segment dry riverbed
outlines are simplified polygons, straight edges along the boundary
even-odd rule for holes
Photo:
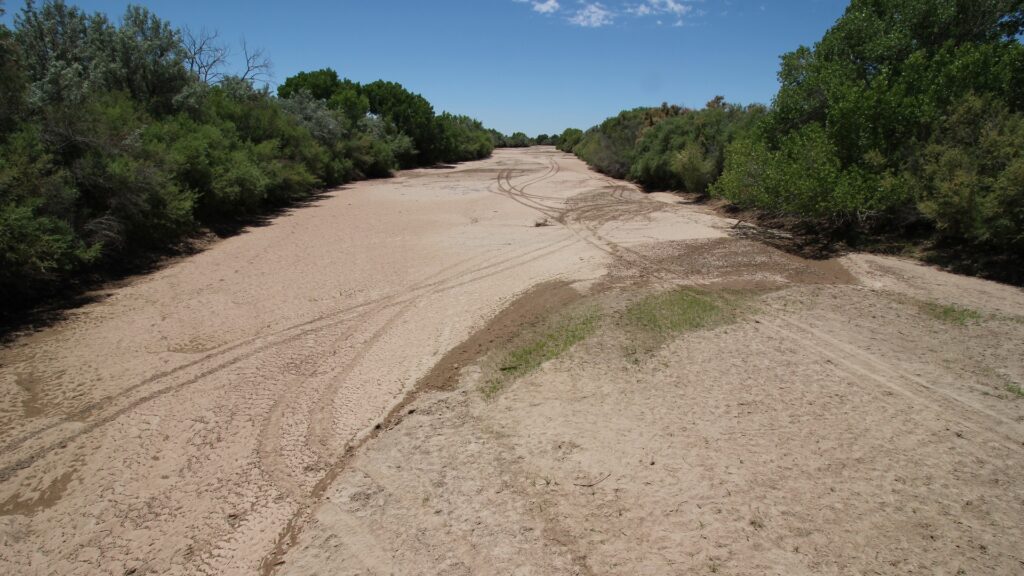
[[[856,254],[829,261],[806,261],[740,235],[735,222],[669,195],[645,195],[549,148],[530,148],[449,169],[409,171],[391,180],[356,184],[101,296],[52,328],[24,336],[0,352],[0,572],[15,574],[891,574],[1017,574],[1024,571],[1024,353],[1024,293],[1018,289],[949,274],[904,260]]]

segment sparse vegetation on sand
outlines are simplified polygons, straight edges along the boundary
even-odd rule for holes
[[[691,288],[681,288],[644,297],[626,308],[624,316],[629,325],[660,336],[666,336],[681,332],[710,328],[733,321],[736,316],[737,308],[733,301],[715,293]]]
[[[580,311],[568,313],[555,319],[536,333],[525,337],[500,357],[497,366],[497,374],[488,380],[483,389],[484,395],[489,398],[494,396],[510,382],[537,369],[543,364],[560,356],[592,334],[599,326],[600,312],[595,306]]]
[[[983,317],[981,313],[975,310],[955,304],[941,304],[933,302],[926,302],[921,304],[921,309],[931,317],[946,323],[962,326],[981,321]]]

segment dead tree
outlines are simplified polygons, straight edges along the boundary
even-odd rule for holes
[[[186,27],[183,31],[182,39],[186,52],[186,62],[190,72],[196,76],[199,80],[209,85],[218,83],[224,76],[224,68],[227,64],[230,51],[226,46],[218,42],[219,33],[215,31],[208,31],[205,27],[196,33]]]
[[[262,48],[250,48],[244,38],[241,40],[241,46],[244,58],[245,70],[241,75],[241,79],[249,82],[262,81],[266,81],[270,79],[271,70],[272,64]]]

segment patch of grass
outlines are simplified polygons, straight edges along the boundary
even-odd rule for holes
[[[492,398],[511,382],[519,377],[535,370],[545,363],[558,357],[589,336],[597,329],[600,317],[599,310],[595,307],[578,313],[566,315],[554,321],[545,328],[527,337],[499,358],[498,366],[498,374],[487,382],[483,388],[484,397]]]
[[[1005,389],[1009,392],[1020,398],[1024,398],[1024,389],[1019,385],[1012,383],[1005,385]]]
[[[714,327],[728,323],[735,319],[737,311],[737,301],[710,292],[689,288],[684,288],[648,296],[630,305],[625,311],[626,322],[633,327],[662,336]]]
[[[982,314],[975,310],[954,304],[943,305],[932,302],[926,302],[921,304],[922,310],[930,316],[940,321],[947,323],[961,326],[965,326],[969,323],[977,322],[982,319]]]

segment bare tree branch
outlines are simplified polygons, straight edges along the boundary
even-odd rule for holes
[[[208,31],[205,27],[196,33],[187,27],[183,31],[182,40],[187,53],[186,62],[190,71],[205,84],[214,84],[220,81],[224,76],[223,69],[227,63],[229,55],[229,49],[224,45],[218,42],[219,33],[215,31]]]
[[[272,64],[268,56],[267,57],[263,48],[250,48],[244,38],[241,40],[241,46],[245,62],[245,70],[240,79],[251,82],[258,81],[266,81],[270,79]]]

